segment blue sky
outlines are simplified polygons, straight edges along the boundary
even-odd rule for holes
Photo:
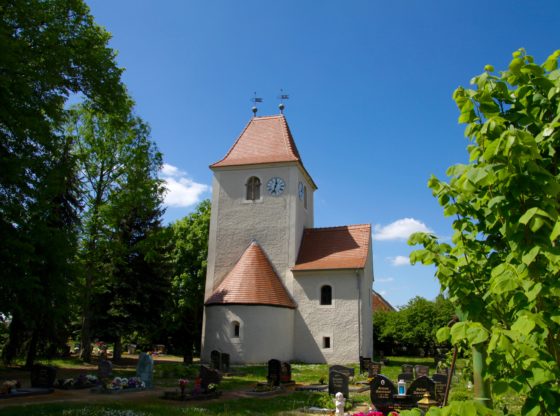
[[[485,64],[493,64],[497,70],[507,67],[512,52],[523,46],[540,63],[559,46],[560,3],[553,1],[376,1],[196,1],[87,0],[97,22],[113,34],[111,46],[118,51],[118,64],[126,69],[124,77],[138,114],[152,126],[152,136],[163,154],[166,165],[163,174],[169,183],[167,222],[188,214],[201,199],[210,197],[211,174],[208,165],[222,158],[250,118],[253,92],[265,100],[259,107],[259,115],[278,114],[280,88],[290,95],[285,114],[306,167],[319,187],[315,195],[315,227],[371,222],[374,227],[374,288],[397,307],[417,295],[432,299],[440,292],[431,267],[408,265],[407,258],[412,248],[406,245],[406,237],[412,230],[429,229],[443,238],[451,236],[450,224],[425,184],[432,173],[443,179],[448,166],[468,161],[463,127],[457,124],[458,113],[451,97],[455,87],[468,86],[470,78],[482,72]]]

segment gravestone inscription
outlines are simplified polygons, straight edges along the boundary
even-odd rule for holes
[[[421,376],[413,381],[408,389],[407,394],[411,396],[412,403],[416,403],[423,398],[424,393],[429,393],[431,398],[435,398],[435,382],[431,379],[426,376]]]
[[[376,376],[377,375],[381,374],[382,364],[381,362],[371,362],[369,366],[368,373],[368,377],[372,378]]]
[[[349,378],[347,374],[341,372],[335,371],[329,371],[329,394],[333,395],[339,392],[343,394],[345,398],[349,399]]]
[[[268,382],[274,385],[275,386],[279,386],[280,384],[281,368],[281,363],[279,360],[275,359],[271,359],[268,363],[268,373],[267,378]]]
[[[55,367],[38,364],[35,364],[32,368],[30,377],[31,379],[31,387],[36,388],[52,388],[55,380],[57,371]]]
[[[370,398],[372,403],[377,408],[382,411],[386,412],[388,409],[392,409],[394,404],[394,397],[397,393],[397,389],[391,381],[391,380],[382,375],[376,375],[372,381],[370,385]]]
[[[153,365],[154,365],[152,357],[148,353],[142,352],[139,357],[138,363],[136,369],[136,374],[145,384],[146,388],[153,388]]]
[[[443,403],[444,396],[448,378],[447,375],[441,374],[433,374],[432,379],[435,383],[435,397],[434,399],[438,401],[439,404]]]

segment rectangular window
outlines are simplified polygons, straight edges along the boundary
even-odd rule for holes
[[[331,341],[330,337],[323,337],[323,348],[326,349],[330,349],[331,347]]]

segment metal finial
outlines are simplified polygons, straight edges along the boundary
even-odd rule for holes
[[[250,100],[255,104],[252,108],[253,116],[254,117],[255,117],[258,110],[257,106],[256,105],[258,103],[262,103],[263,101],[263,99],[259,97],[256,96],[256,92],[254,92],[254,97]]]
[[[281,102],[278,107],[279,107],[281,113],[282,115],[285,108],[284,101],[285,100],[289,99],[289,95],[284,93],[283,89],[280,89],[281,93],[277,98],[281,100]]]

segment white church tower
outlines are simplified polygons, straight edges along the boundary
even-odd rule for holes
[[[313,194],[317,187],[304,166],[284,115],[264,117],[253,117],[224,158],[210,166],[214,173],[201,359],[208,362],[212,349],[230,354],[232,363],[262,363],[274,358],[285,361],[344,363],[357,362],[360,356],[372,356],[371,290],[373,278],[370,225],[360,225],[313,229]]]

